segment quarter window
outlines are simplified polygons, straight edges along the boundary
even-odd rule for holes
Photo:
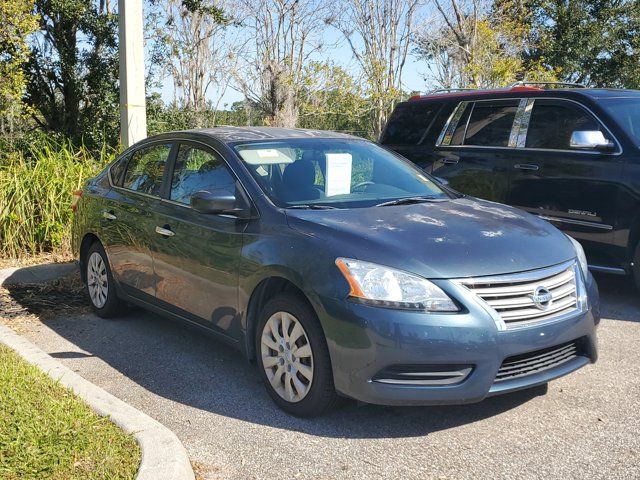
[[[122,186],[123,178],[127,166],[127,162],[129,158],[129,155],[127,155],[119,158],[110,168],[110,172],[111,178],[113,185],[118,186]]]
[[[545,100],[535,100],[528,129],[525,147],[530,148],[569,150],[572,133],[576,131],[603,131],[605,137],[609,136],[602,129],[598,121],[577,105],[571,103]]]
[[[409,103],[399,104],[394,111],[390,119],[381,141],[382,144],[401,145],[413,145],[418,144],[433,122],[434,117],[442,107],[442,103],[432,104],[426,104],[423,102]]]
[[[150,195],[159,196],[161,191],[165,166],[171,150],[171,144],[164,144],[146,147],[133,152],[124,176],[123,187],[134,191]]]
[[[235,190],[235,179],[221,158],[214,153],[183,144],[180,148],[176,160],[172,181],[170,199],[176,202],[188,205],[192,195],[199,191],[227,190],[232,194]]]
[[[470,117],[464,139],[464,145],[481,146],[508,147],[510,136],[518,106],[518,100],[509,100],[507,101],[488,101],[476,102]]]

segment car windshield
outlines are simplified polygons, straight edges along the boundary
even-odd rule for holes
[[[353,139],[288,139],[273,141],[241,144],[234,147],[257,181],[275,204],[282,207],[307,208],[353,208],[366,207],[405,198],[415,201],[449,198],[448,194],[424,173],[392,153],[369,141]]]
[[[611,98],[602,100],[602,106],[618,123],[626,133],[630,136],[637,146],[640,146],[640,97],[629,97]]]

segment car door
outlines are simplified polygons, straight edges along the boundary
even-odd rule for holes
[[[156,277],[156,298],[163,306],[188,319],[195,321],[233,338],[239,338],[240,332],[237,317],[238,268],[242,245],[242,234],[247,222],[229,215],[199,213],[190,207],[190,197],[198,191],[227,190],[231,193],[235,193],[236,179],[219,153],[207,146],[197,143],[181,142],[178,146],[171,170],[170,182],[156,211],[153,247],[154,270]]]
[[[511,186],[506,202],[547,219],[582,243],[591,264],[608,265],[612,263],[610,256],[623,166],[620,146],[608,129],[586,107],[572,100],[546,98],[529,100],[526,115],[523,119],[521,147],[514,152],[511,162]],[[606,139],[612,142],[610,151],[572,147],[572,136],[575,132],[600,131]]]
[[[172,147],[171,143],[162,142],[146,144],[135,150],[126,158],[126,165],[116,164],[121,171],[112,180],[114,184],[109,194],[109,200],[100,214],[102,223],[101,238],[107,252],[114,277],[127,293],[137,296],[155,296],[155,280],[150,245],[155,239],[152,235],[154,223],[153,213],[160,201],[160,193],[163,187],[166,166]]]
[[[442,131],[435,150],[436,156],[432,172],[434,176],[447,180],[452,188],[469,195],[498,202],[504,202],[508,190],[509,178],[509,152],[514,148],[512,132],[519,104],[518,99],[498,99],[460,102]]]

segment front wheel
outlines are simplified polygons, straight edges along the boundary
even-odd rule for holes
[[[310,417],[320,415],[332,407],[337,401],[327,343],[317,317],[309,305],[298,296],[282,294],[269,301],[262,311],[256,334],[256,349],[260,371],[269,394],[275,403],[286,412],[299,417]]]
[[[98,242],[94,242],[88,250],[84,263],[86,284],[86,289],[94,312],[99,316],[105,318],[115,317],[121,313],[124,305],[122,301],[118,298],[113,278],[106,254],[102,245]]]

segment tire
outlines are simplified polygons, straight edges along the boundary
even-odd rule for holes
[[[640,242],[638,242],[635,249],[633,259],[633,276],[635,283],[636,288],[640,291]]]
[[[97,315],[103,318],[112,318],[118,316],[123,312],[125,303],[117,296],[115,284],[107,257],[103,247],[99,242],[94,242],[88,250],[84,261],[85,277],[85,288],[93,310]]]
[[[320,415],[334,407],[338,400],[334,385],[329,353],[325,336],[315,313],[308,303],[298,296],[290,294],[280,294],[269,301],[262,310],[256,330],[256,353],[258,366],[268,393],[274,402],[284,411],[298,417],[312,417]],[[289,326],[286,335],[284,326]],[[292,340],[290,345],[287,340]]]

